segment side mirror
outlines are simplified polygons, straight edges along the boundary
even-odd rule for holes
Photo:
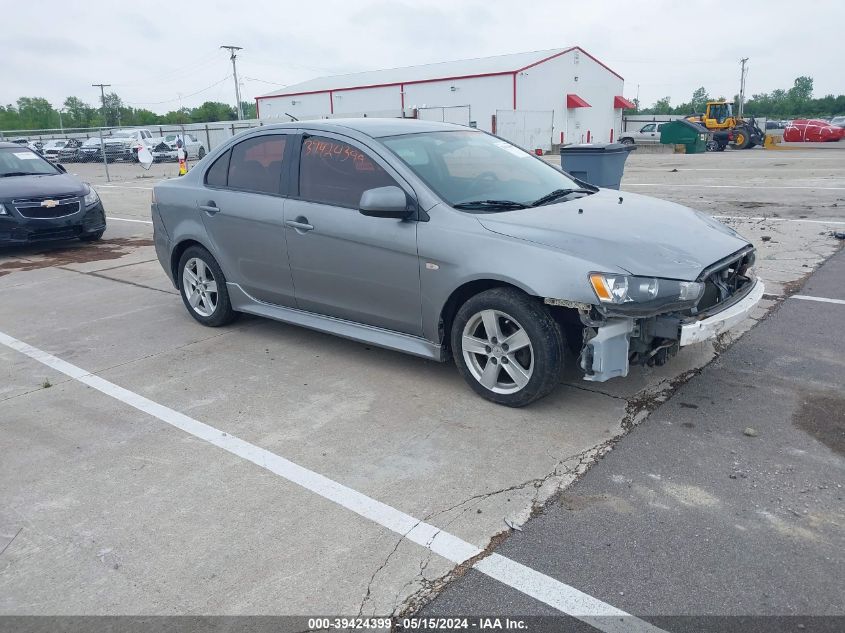
[[[60,163],[56,163],[55,165],[56,169],[62,173],[67,173],[67,171],[65,167],[61,164]]]
[[[403,219],[409,216],[412,211],[409,207],[405,192],[397,186],[387,186],[367,190],[363,192],[359,205],[359,210],[362,215],[381,218]]]

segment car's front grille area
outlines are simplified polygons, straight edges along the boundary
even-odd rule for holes
[[[705,286],[704,292],[696,307],[696,312],[700,313],[710,310],[723,303],[728,302],[747,288],[751,281],[750,277],[745,274],[755,261],[755,254],[753,248],[749,248],[709,267],[703,272],[699,279]]]
[[[79,212],[81,207],[80,200],[74,196],[65,196],[54,198],[27,199],[13,200],[13,205],[16,209],[23,217],[33,219],[48,219],[64,217]]]
[[[45,240],[72,239],[78,237],[82,232],[82,227],[77,226],[49,229],[29,231],[25,239],[33,242]]]

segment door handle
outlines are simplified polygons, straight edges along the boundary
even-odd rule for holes
[[[285,221],[285,225],[298,231],[305,232],[313,230],[314,226],[309,223],[306,218],[300,218],[297,220],[289,220]]]
[[[219,207],[217,207],[215,201],[209,201],[204,205],[199,205],[199,208],[204,211],[210,215],[214,215],[220,211]]]

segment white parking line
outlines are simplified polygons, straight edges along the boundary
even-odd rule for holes
[[[845,191],[845,187],[784,186],[742,185],[713,185],[691,184],[657,183],[623,183],[623,187],[637,187],[641,186],[646,187],[669,187],[673,188],[680,187],[705,188],[734,189],[759,189],[764,188],[765,190],[786,189],[819,190]]]
[[[762,169],[771,169],[772,171],[785,172],[798,171],[805,172],[806,168],[761,167],[759,166],[747,168],[734,167],[716,168],[706,168],[692,167],[688,168],[680,167],[674,167],[674,165],[667,165],[663,167],[649,167],[631,166],[629,172],[654,171],[659,172],[672,173],[673,170],[668,168],[672,167],[679,172],[720,171],[727,171],[734,172],[741,171],[758,172]],[[839,169],[839,166],[835,166],[828,169]]]
[[[778,222],[796,222],[811,223],[829,225],[845,225],[845,221],[827,220],[818,220],[799,218],[786,218],[759,216],[739,216],[715,215],[712,217],[719,219],[749,220],[754,221],[762,221],[764,220]]]
[[[97,189],[104,188],[131,189],[148,190],[152,190],[153,187],[147,187],[126,185],[106,184],[97,184],[93,186]]]
[[[791,298],[800,300],[820,302],[845,305],[845,300],[829,298],[804,295],[791,295]]]
[[[152,224],[152,221],[142,220],[123,218],[111,216],[107,216],[108,221],[109,220],[121,221],[128,222],[137,223]]]
[[[121,387],[59,358],[0,332],[0,343],[100,392],[185,432],[246,460],[380,525],[458,565],[484,553],[480,548],[434,526],[266,450]],[[607,633],[664,633],[661,629],[557,580],[503,556],[493,553],[475,563],[474,568],[492,578]]]

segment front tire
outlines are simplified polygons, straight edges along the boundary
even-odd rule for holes
[[[516,288],[503,288],[485,291],[471,298],[458,310],[451,328],[451,345],[454,359],[459,371],[471,388],[485,399],[510,407],[523,407],[550,393],[559,382],[564,363],[565,345],[563,333],[544,305]]]
[[[623,137],[625,138],[621,138],[619,142],[622,144],[626,145],[630,145],[634,144],[634,140],[633,139],[628,137]]]
[[[177,278],[184,305],[193,318],[202,324],[211,327],[218,327],[231,323],[238,315],[232,308],[226,285],[225,277],[218,263],[206,249],[199,246],[191,246],[183,253],[179,261]]]

